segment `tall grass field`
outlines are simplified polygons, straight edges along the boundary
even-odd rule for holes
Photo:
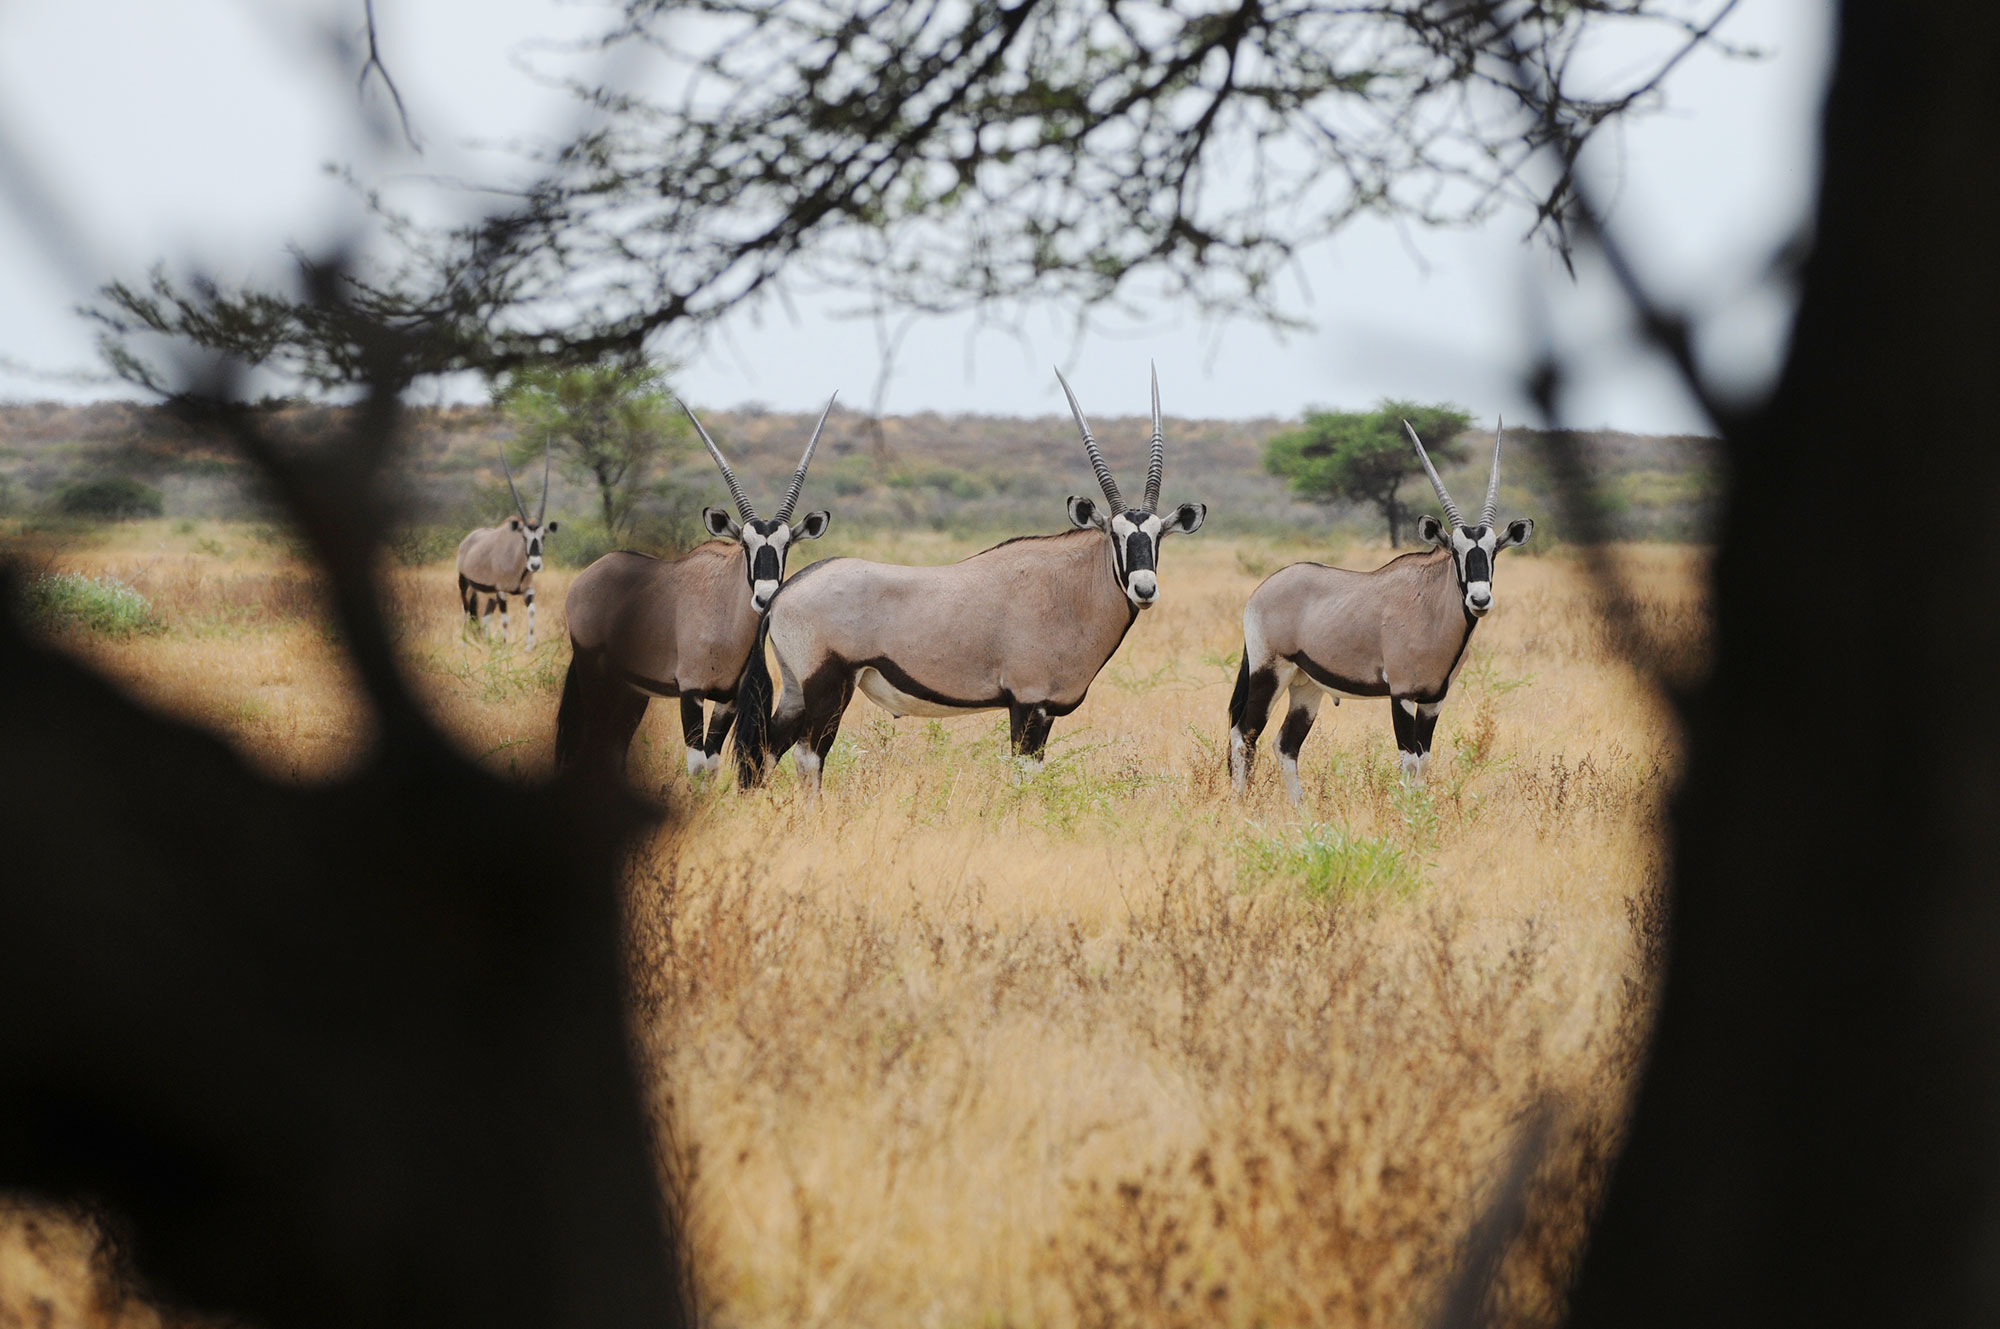
[[[1553,1123],[1495,1293],[1502,1324],[1551,1323],[1617,1145],[1651,1005],[1663,932],[1659,823],[1677,762],[1671,720],[1598,615],[1589,565],[1561,550],[1500,558],[1495,598],[1444,712],[1426,788],[1401,783],[1386,702],[1326,705],[1301,761],[1305,806],[1286,802],[1268,743],[1249,797],[1230,799],[1226,715],[1248,593],[1269,570],[1319,552],[1307,543],[1194,536],[1164,543],[1159,606],[1142,615],[1075,715],[1057,722],[1046,770],[1025,781],[1007,758],[1005,714],[898,722],[857,698],[814,806],[801,797],[788,762],[767,790],[689,784],[673,703],[655,704],[631,752],[631,778],[676,814],[633,858],[628,887],[635,1023],[669,1191],[684,1208],[706,1320],[720,1326],[1421,1326],[1434,1308],[1530,1117]],[[279,535],[248,524],[136,521],[81,538],[29,565],[140,597],[132,630],[101,630],[81,614],[43,616],[50,638],[153,703],[211,726],[281,778],[324,781],[366,758],[371,723],[327,626],[312,574]],[[409,677],[465,752],[524,781],[545,775],[568,646],[560,609],[569,571],[541,575],[540,645],[486,643],[463,629],[449,557],[384,571]],[[157,1325],[161,1312],[113,1287],[103,1236],[87,1215],[0,1207],[0,1324]],[[1612,561],[1679,671],[1703,650],[1700,553],[1680,546],[1623,546]],[[918,563],[950,561],[980,547],[945,535],[839,538],[801,550]],[[529,824],[476,837],[497,874]],[[1339,562],[1374,567],[1388,551],[1354,547]]]

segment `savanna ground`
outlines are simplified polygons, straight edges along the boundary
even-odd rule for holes
[[[1509,554],[1442,722],[1428,788],[1403,787],[1382,702],[1326,706],[1304,753],[1305,808],[1285,802],[1268,746],[1250,798],[1232,803],[1225,766],[1227,711],[1245,598],[1261,576],[1313,547],[1193,536],[1163,549],[1163,602],[1141,618],[1076,715],[1057,723],[1047,770],[1023,784],[1005,757],[1005,716],[895,721],[857,699],[814,808],[799,799],[788,766],[767,792],[689,787],[673,705],[655,704],[631,756],[633,778],[680,814],[635,855],[629,884],[637,1026],[710,1321],[722,1325],[1417,1325],[1433,1309],[1475,1220],[1492,1201],[1525,1122],[1546,1107],[1551,1128],[1495,1292],[1504,1324],[1550,1321],[1619,1135],[1661,943],[1659,820],[1676,758],[1667,712],[1617,656],[1579,558]],[[217,727],[269,772],[310,781],[338,773],[367,751],[369,724],[326,628],[313,580],[274,533],[245,524],[149,522],[111,528],[39,557],[40,567],[120,577],[149,598],[154,623],[125,637],[61,629],[62,642],[149,700]],[[569,573],[544,573],[539,648],[487,646],[462,632],[449,562],[388,573],[411,675],[443,724],[481,761],[531,779],[548,769],[556,698],[568,655],[560,608]],[[155,1312],[111,1289],[90,1223],[21,1208],[0,1211],[0,1323],[150,1323]],[[1618,551],[1643,616],[1690,659],[1701,648],[1698,553],[1637,545]],[[980,546],[928,536],[859,538],[828,550],[942,562]],[[499,873],[518,826],[483,847]],[[1373,567],[1385,551],[1356,548],[1335,561]]]

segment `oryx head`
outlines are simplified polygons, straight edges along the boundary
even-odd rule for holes
[[[559,523],[555,521],[544,522],[548,497],[549,475],[549,446],[545,440],[544,482],[537,514],[531,521],[527,516],[524,505],[512,478],[503,449],[501,455],[502,464],[517,512],[507,518],[506,527],[524,538],[527,572],[534,573],[541,571],[543,564],[543,545],[545,537],[558,529]]]
[[[1531,519],[1514,519],[1503,532],[1495,527],[1504,422],[1497,425],[1488,489],[1478,524],[1467,525],[1427,455],[1413,427],[1405,419],[1404,424],[1425,471],[1451,524],[1449,530],[1433,516],[1426,513],[1418,522],[1419,538],[1452,552],[1466,610],[1476,618],[1489,612],[1493,603],[1492,585],[1496,556],[1501,550],[1527,542],[1535,526]]]
[[[738,521],[717,505],[703,508],[702,517],[705,528],[713,537],[736,540],[744,550],[746,575],[754,608],[760,615],[768,608],[784,579],[787,554],[795,542],[820,538],[825,533],[831,518],[826,510],[811,511],[795,524],[791,518],[821,432],[837,396],[837,391],[827,404],[805,448],[777,514],[773,519],[760,519],[716,444],[685,402],[681,404],[722,473],[742,520]]]
[[[1127,507],[1066,380],[1057,368],[1057,374],[1082,435],[1083,442],[1108,504],[1108,511],[1091,498],[1073,496],[1068,499],[1068,516],[1076,528],[1102,530],[1109,538],[1114,577],[1129,600],[1139,609],[1150,608],[1158,599],[1158,546],[1166,535],[1176,533],[1192,534],[1202,526],[1206,510],[1204,503],[1184,503],[1163,516],[1158,511],[1164,462],[1162,423],[1156,368],[1152,375],[1152,430],[1147,481],[1143,503],[1137,507]]]

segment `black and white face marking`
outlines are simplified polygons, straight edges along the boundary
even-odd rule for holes
[[[543,566],[543,543],[546,537],[558,530],[559,522],[549,521],[540,525],[528,524],[517,515],[509,517],[508,526],[524,539],[527,571],[532,574],[541,571]]]
[[[1486,526],[1454,528],[1450,536],[1467,610],[1475,616],[1482,616],[1491,610],[1493,601],[1492,582],[1494,556],[1498,553],[1499,534]]]
[[[1183,504],[1166,517],[1134,507],[1109,517],[1089,498],[1070,498],[1069,517],[1079,529],[1094,528],[1105,532],[1110,538],[1114,577],[1130,601],[1141,610],[1149,608],[1158,600],[1158,547],[1163,536],[1174,533],[1192,534],[1205,520],[1205,504]]]
[[[741,525],[721,509],[712,506],[704,509],[703,517],[706,528],[716,537],[736,539],[745,551],[746,573],[754,609],[760,614],[766,611],[783,581],[788,553],[793,543],[820,538],[830,522],[830,515],[823,510],[811,512],[795,524],[787,521],[754,518]]]
[[[1475,617],[1483,617],[1493,606],[1493,581],[1495,560],[1499,551],[1525,542],[1533,530],[1533,521],[1525,519],[1515,520],[1502,532],[1484,525],[1453,527],[1446,536],[1442,523],[1434,517],[1426,516],[1420,520],[1420,535],[1429,542],[1449,548],[1452,552],[1467,611]]]

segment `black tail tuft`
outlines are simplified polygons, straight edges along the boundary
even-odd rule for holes
[[[1240,731],[1244,728],[1244,721],[1248,698],[1250,674],[1246,644],[1229,705],[1229,718],[1232,729]]]
[[[555,766],[559,771],[577,764],[582,756],[587,726],[584,696],[585,685],[582,675],[584,664],[582,654],[572,642],[572,658],[566,674],[557,714],[555,744]]]
[[[739,788],[749,788],[762,784],[773,711],[773,686],[765,656],[768,616],[760,625],[755,644],[739,684],[735,725],[735,751]]]

